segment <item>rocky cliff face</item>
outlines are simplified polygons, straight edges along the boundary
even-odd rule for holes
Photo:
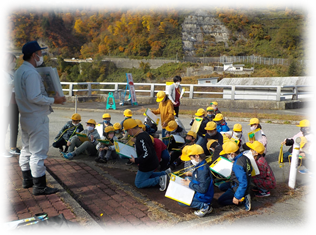
[[[193,13],[186,17],[182,25],[182,36],[183,48],[186,56],[194,56],[195,47],[202,44],[203,40],[205,45],[209,45],[212,43],[224,42],[226,46],[227,44],[230,32],[223,24],[221,21],[216,18],[201,10],[200,10]]]

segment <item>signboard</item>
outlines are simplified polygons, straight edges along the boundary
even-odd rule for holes
[[[130,73],[126,73],[127,81],[128,87],[129,85],[129,90],[131,98],[131,104],[133,105],[137,105],[135,90],[133,81],[132,74]]]

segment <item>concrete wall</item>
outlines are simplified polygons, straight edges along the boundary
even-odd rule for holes
[[[155,69],[161,66],[166,63],[175,63],[178,61],[174,60],[170,60],[164,59],[166,60],[154,59],[142,59],[140,60],[136,59],[120,58],[104,57],[103,60],[106,61],[110,61],[114,63],[118,68],[131,68],[136,67],[134,68],[139,68],[139,66],[140,62],[147,63],[149,63],[151,69]]]

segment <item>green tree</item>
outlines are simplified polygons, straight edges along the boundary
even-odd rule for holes
[[[290,62],[290,64],[287,74],[290,76],[295,76],[296,74],[297,68],[296,63],[297,62],[293,60],[293,61]]]

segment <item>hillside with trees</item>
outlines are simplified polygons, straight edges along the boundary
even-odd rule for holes
[[[12,12],[9,17],[10,40],[14,48],[20,49],[25,42],[32,40],[37,40],[49,47],[49,55],[44,57],[46,65],[51,64],[58,68],[59,75],[63,81],[109,81],[115,79],[124,80],[126,71],[131,72],[131,70],[117,69],[114,64],[101,62],[102,56],[109,56],[133,58],[175,58],[176,53],[181,60],[184,54],[182,47],[181,32],[181,25],[186,17],[190,12],[186,10],[169,9],[164,11],[146,10],[117,10],[113,11],[105,9],[98,10],[82,9],[69,11],[65,10],[39,11],[24,10]],[[214,8],[208,12],[219,19],[231,32],[228,45],[214,42],[206,34],[202,43],[196,47],[196,56],[217,56],[225,54],[229,56],[252,55],[260,55],[264,57],[285,58],[296,60],[306,59],[306,30],[309,17],[301,11],[287,8],[281,9],[267,9],[263,10],[247,9]],[[144,64],[133,70],[136,75],[136,80],[159,80],[171,77],[184,70],[191,63],[181,63],[164,68],[154,70]],[[63,62],[63,58],[91,58],[96,59],[94,63],[81,64],[81,68],[76,64]],[[288,69],[282,68],[278,71],[288,71]],[[55,62],[49,59],[56,57]]]

